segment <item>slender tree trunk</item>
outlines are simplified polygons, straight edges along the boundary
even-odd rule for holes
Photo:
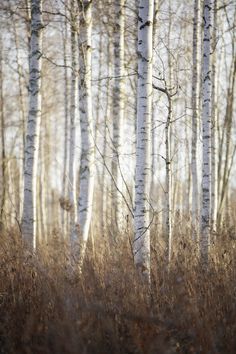
[[[71,6],[70,10],[71,14],[71,50],[72,62],[71,85],[71,89],[70,96],[71,94],[70,111],[70,138],[69,161],[69,198],[71,207],[70,220],[70,234],[73,234],[73,229],[75,224],[76,210],[76,173],[75,166],[76,132],[76,124],[78,92],[78,84],[77,79],[78,75],[77,54],[77,30],[76,28],[77,24],[77,20],[75,8],[75,1],[71,0]]]
[[[27,130],[25,152],[24,181],[24,196],[22,222],[22,230],[23,238],[31,249],[36,248],[36,188],[38,160],[39,142],[41,111],[41,66],[42,44],[42,0],[31,0],[31,35],[30,66],[29,91],[29,112],[27,126]]]
[[[150,277],[150,232],[149,203],[150,181],[151,161],[150,157],[151,153],[151,148],[150,144],[151,140],[152,101],[152,45],[153,9],[154,5],[153,0],[140,0],[139,5],[138,38],[138,77],[137,100],[137,125],[136,162],[135,189],[134,225],[135,231],[133,245],[134,261],[142,276],[149,281]]]
[[[185,137],[186,155],[187,153],[186,162],[186,177],[187,186],[186,190],[183,190],[183,186],[181,183],[181,190],[183,195],[181,197],[183,201],[183,204],[179,203],[179,205],[182,205],[182,217],[185,213],[187,217],[190,217],[191,213],[192,199],[192,190],[191,169],[191,159],[190,144],[188,128],[189,126],[189,120],[188,122],[185,126]],[[186,96],[185,103],[185,112],[186,118],[188,114],[187,112],[188,108],[187,109],[188,103],[187,97]]]
[[[165,167],[166,173],[165,180],[165,193],[166,197],[165,210],[165,218],[167,242],[167,252],[168,262],[170,262],[172,253],[172,232],[173,214],[174,216],[173,207],[174,207],[173,202],[174,201],[173,196],[172,165],[172,161],[171,157],[172,153],[172,136],[173,138],[172,129],[172,101],[171,92],[173,84],[173,62],[171,52],[171,41],[172,19],[171,4],[171,0],[169,0],[168,10],[169,14],[168,37],[168,58],[169,80],[169,91],[166,84],[166,93],[168,101],[168,113],[166,122],[165,127]]]
[[[80,251],[80,260],[82,263],[86,245],[88,239],[90,226],[91,222],[93,201],[94,183],[94,136],[93,127],[92,104],[91,72],[92,46],[91,40],[92,28],[92,1],[82,1],[81,4],[82,8],[81,9],[79,45],[80,71],[80,118],[81,140],[80,180],[79,188],[78,217],[79,231],[82,237]]]
[[[120,169],[121,167],[123,140],[124,122],[123,124],[124,116],[124,46],[124,26],[125,22],[124,17],[124,0],[115,0],[114,7],[115,5],[115,13],[114,38],[114,73],[113,104],[113,150],[112,173],[116,184],[113,187],[113,202],[114,220],[117,226],[117,230],[122,231],[124,224],[124,218],[122,215],[122,196],[120,192],[123,188],[122,177]]]
[[[63,164],[63,177],[62,188],[63,202],[68,198],[68,139],[69,117],[69,88],[68,71],[67,64],[68,66],[67,57],[67,48],[68,34],[68,30],[67,17],[64,22],[64,27],[63,50],[64,72],[64,141]],[[68,212],[62,208],[61,212],[62,222],[62,227],[64,238],[66,240],[68,229]],[[65,5],[65,12],[67,15],[67,8]]]
[[[151,178],[151,193],[150,197],[152,201],[152,202],[156,202],[155,197],[155,187],[156,189],[155,173],[157,168],[156,163],[157,158],[156,133],[156,120],[155,118],[156,114],[155,104],[153,101],[152,116],[152,142],[151,147],[152,145],[152,149]],[[153,48],[157,47],[156,46],[157,23],[157,16],[158,12],[159,0],[154,0],[154,7],[153,28]]]
[[[192,188],[192,215],[193,235],[194,239],[198,233],[199,206],[198,174],[198,166],[197,162],[198,154],[198,137],[199,115],[199,106],[200,84],[200,25],[200,0],[195,0],[194,3],[193,29],[193,56],[192,58],[193,62],[192,85],[192,135],[191,158],[191,166]]]
[[[218,144],[217,129],[217,77],[216,73],[217,67],[216,59],[217,61],[216,53],[217,37],[216,39],[217,19],[217,0],[214,0],[214,16],[212,38],[213,49],[212,62],[212,116],[211,139],[211,225],[212,231],[216,231],[217,223],[218,195],[217,196],[218,178],[217,180],[218,175],[217,173],[218,165],[217,161],[218,151],[217,142]]]
[[[22,143],[22,149],[20,155],[20,168],[19,185],[20,189],[19,194],[20,198],[19,199],[19,209],[17,212],[19,220],[21,220],[22,216],[22,212],[23,190],[23,182],[24,164],[24,160],[23,156],[25,148],[25,133],[26,117],[24,100],[23,93],[22,72],[22,68],[20,64],[19,49],[18,33],[15,21],[13,21],[14,39],[16,50],[16,61],[18,77],[19,95],[19,99],[20,115],[21,121]]]
[[[105,119],[105,115],[103,112],[103,98],[104,100],[103,91],[103,81],[102,79],[104,67],[103,65],[104,61],[104,46],[106,42],[106,38],[104,41],[104,28],[102,23],[103,19],[99,24],[99,28],[98,51],[98,83],[96,97],[95,127],[95,144],[96,148],[95,153],[95,161],[100,161],[101,157],[98,150],[99,142],[99,134],[101,135],[103,133],[101,127],[103,127]],[[103,178],[103,173],[104,163],[100,173],[100,167],[99,163],[96,163],[96,173],[95,178],[97,178],[100,189],[99,189],[98,193],[94,196],[96,200],[96,212],[98,224],[97,226],[101,228],[101,232],[105,235],[104,229],[105,229],[103,213],[106,208],[106,204],[107,203],[103,204],[103,199],[106,199],[106,195],[103,194],[105,186],[105,178]],[[101,0],[99,0],[97,4],[97,9],[98,13],[103,13],[102,4]],[[108,12],[110,7],[110,3],[108,1]],[[105,55],[106,58],[106,52]]]
[[[39,189],[38,188],[39,209],[38,214],[40,218],[40,229],[44,234],[43,239],[46,241],[51,231],[51,205],[49,196],[51,187],[50,182],[51,181],[50,174],[50,168],[52,165],[53,159],[50,157],[53,155],[51,146],[52,136],[56,140],[56,136],[52,134],[50,116],[46,109],[46,105],[42,105],[42,117],[45,118],[41,120],[40,135],[40,139],[39,146],[40,144],[39,154],[40,162],[39,166],[40,170]],[[42,98],[42,102],[47,102],[47,80],[42,80],[41,86]],[[44,77],[44,65],[42,68],[42,77]]]
[[[41,233],[40,238],[41,242],[43,242],[47,240],[47,229],[45,223],[46,225],[46,215],[47,205],[46,198],[47,200],[45,184],[46,186],[45,169],[45,149],[43,149],[43,145],[42,143],[42,147],[40,150],[40,172],[38,194],[39,192],[38,200],[39,198],[39,213],[40,221],[39,219]],[[41,135],[41,137],[41,143],[43,140]]]
[[[6,198],[6,181],[7,183],[6,176],[6,156],[5,135],[5,118],[4,107],[3,86],[3,54],[2,39],[0,36],[0,105],[1,127],[1,176],[2,186],[1,190],[0,211],[0,228],[3,227],[4,222],[3,222],[5,206]]]
[[[210,62],[211,53],[212,31],[212,0],[204,0],[204,8],[203,19],[204,27],[203,50],[203,61],[202,65],[203,75],[202,102],[202,129],[203,149],[202,172],[202,197],[201,220],[201,230],[200,247],[201,259],[204,265],[206,265],[208,261],[208,254],[210,234],[210,197],[211,175],[210,165],[211,157],[211,151],[210,147],[211,137],[211,131],[212,91],[212,74]]]
[[[101,25],[100,30],[101,32],[99,36],[98,50],[99,56],[98,65],[98,81],[97,96],[96,109],[95,128],[95,143],[98,144],[99,122],[100,124],[100,115],[102,103],[102,73],[103,65],[102,67],[103,57],[104,36],[103,34],[102,27]],[[102,4],[100,0],[98,2],[98,11],[102,13]],[[109,8],[111,5],[109,2],[108,4]]]
[[[172,253],[172,192],[171,159],[171,131],[172,109],[172,101],[170,96],[169,94],[167,95],[168,99],[168,114],[165,127],[165,145],[166,153],[165,157],[166,179],[165,191],[166,197],[166,210],[165,212],[166,216],[165,220],[166,226],[166,234],[168,238],[168,245],[167,249],[168,257],[168,262],[170,262]]]
[[[103,125],[104,123],[103,134],[103,142],[102,153],[103,157],[102,178],[103,183],[102,186],[102,225],[103,235],[106,235],[108,221],[107,218],[107,210],[108,206],[107,204],[109,203],[107,190],[106,173],[106,168],[105,163],[107,166],[108,162],[107,156],[108,154],[108,148],[107,139],[108,141],[107,126],[110,118],[111,112],[111,97],[110,93],[111,89],[111,80],[107,79],[107,85],[106,89],[107,91],[106,106],[106,110]],[[112,43],[111,38],[112,37],[108,36],[107,53],[107,57],[108,77],[112,77]]]

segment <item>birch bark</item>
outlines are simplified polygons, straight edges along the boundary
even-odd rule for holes
[[[103,183],[102,186],[102,227],[103,235],[106,235],[108,220],[107,210],[109,205],[108,190],[106,178],[106,166],[108,163],[107,154],[108,156],[108,143],[107,145],[108,135],[107,128],[111,113],[111,97],[110,93],[111,87],[111,80],[108,79],[106,88],[107,92],[106,103],[106,109],[104,118],[103,139],[102,153],[103,157],[102,178]],[[112,34],[110,30],[109,33],[107,48],[107,67],[108,71],[107,74],[108,78],[112,76],[112,41],[110,35]]]
[[[168,239],[167,253],[168,255],[168,262],[172,261],[171,260],[172,250],[172,192],[171,159],[171,131],[172,109],[172,101],[171,97],[169,93],[167,93],[168,103],[168,114],[165,126],[165,147],[166,153],[165,157],[166,179],[165,193],[166,195],[166,220],[165,218],[166,226],[166,232]]]
[[[22,226],[21,224],[23,238],[31,250],[36,247],[36,188],[38,161],[39,143],[41,112],[41,66],[42,44],[42,31],[43,27],[42,22],[42,0],[31,0],[31,20],[30,59],[29,57],[30,65],[29,90],[29,112],[28,117],[25,149],[24,156],[25,154],[24,177],[24,196],[23,205]]]
[[[193,29],[193,53],[192,58],[193,62],[192,85],[192,133],[191,156],[191,166],[192,188],[192,215],[193,235],[193,239],[198,234],[199,204],[198,176],[197,155],[198,157],[198,137],[199,115],[199,106],[200,84],[200,46],[199,48],[200,40],[200,0],[195,0],[194,3]]]
[[[167,241],[167,252],[168,262],[170,262],[172,253],[172,234],[173,214],[174,206],[173,201],[174,201],[172,177],[172,142],[173,138],[172,125],[172,97],[171,90],[173,83],[173,59],[170,52],[171,48],[171,43],[172,21],[172,15],[171,0],[169,0],[168,9],[169,14],[168,35],[168,53],[169,85],[169,90],[166,83],[165,84],[166,93],[168,101],[168,113],[166,122],[165,127],[165,164],[166,173],[165,180],[165,193],[166,197],[165,210],[165,218]]]
[[[81,1],[80,33],[79,40],[79,56],[80,78],[79,88],[80,90],[80,102],[79,106],[80,110],[81,147],[80,172],[79,196],[78,207],[78,224],[80,233],[82,238],[80,252],[80,260],[83,261],[83,256],[88,238],[92,214],[94,183],[94,174],[95,170],[94,161],[94,136],[93,127],[92,104],[91,69],[92,49],[91,35],[92,33],[92,1]]]
[[[124,116],[124,68],[124,27],[125,23],[124,16],[124,0],[115,0],[115,14],[114,37],[114,78],[115,76],[113,92],[113,150],[112,173],[116,184],[113,188],[113,206],[115,222],[119,231],[122,231],[122,223],[124,226],[124,220],[122,220],[122,196],[120,192],[123,188],[122,177],[120,169],[122,156],[123,137],[124,123],[123,124]]]
[[[152,116],[152,145],[151,143],[152,148],[151,177],[151,188],[152,194],[155,190],[155,173],[157,168],[156,163],[157,157],[156,159],[157,153],[156,124],[156,120],[155,118],[156,114],[155,105],[153,101]],[[159,7],[159,0],[154,0],[154,6],[153,27],[153,48],[157,47],[156,46],[157,24],[157,19]],[[155,197],[155,192],[154,195],[150,196],[152,202],[156,202]]]
[[[0,212],[0,230],[2,226],[3,228],[3,222],[5,206],[6,196],[6,154],[5,133],[5,117],[4,106],[3,85],[3,54],[2,39],[0,36],[0,112],[1,134],[1,176],[2,186],[1,191]]]
[[[69,155],[69,187],[68,185],[69,193],[69,197],[71,209],[70,218],[70,234],[72,234],[75,223],[76,211],[76,172],[75,167],[76,133],[76,121],[78,102],[78,75],[77,52],[77,18],[75,8],[75,1],[71,0],[70,16],[71,22],[71,63],[72,69],[71,76],[70,107],[70,132]]]
[[[69,117],[69,85],[68,74],[67,61],[68,63],[67,57],[67,53],[68,29],[67,18],[64,21],[64,30],[63,47],[63,51],[64,73],[64,129],[64,140],[63,163],[63,173],[62,190],[63,200],[66,200],[68,197],[68,157],[68,150],[69,144],[68,139]],[[64,239],[66,239],[68,228],[67,229],[68,223],[68,216],[66,211],[62,208],[61,214],[62,220],[62,228],[64,236]],[[67,17],[67,7],[67,6],[65,6],[65,13]]]
[[[218,162],[217,164],[218,149],[217,142],[218,144],[217,129],[217,77],[216,72],[217,68],[216,61],[217,60],[216,53],[217,37],[216,39],[217,19],[217,0],[214,0],[214,15],[212,37],[213,50],[212,59],[212,116],[211,139],[211,223],[212,231],[216,231],[217,225],[218,196],[217,192],[218,186]]]
[[[210,62],[211,54],[212,30],[212,0],[204,0],[203,19],[204,27],[203,50],[203,59],[202,66],[203,76],[202,99],[202,137],[203,141],[202,174],[202,196],[201,219],[201,226],[200,249],[201,259],[204,265],[206,265],[208,261],[208,255],[210,232],[210,197],[211,175],[211,150],[210,146],[211,138],[211,129],[212,93],[212,74]]]
[[[150,239],[149,200],[150,182],[151,160],[151,148],[150,144],[151,140],[152,101],[152,45],[153,41],[152,37],[153,19],[153,0],[140,0],[139,4],[138,29],[138,77],[137,100],[137,123],[136,162],[135,189],[134,227],[135,231],[133,245],[134,261],[142,276],[148,280],[150,279]]]

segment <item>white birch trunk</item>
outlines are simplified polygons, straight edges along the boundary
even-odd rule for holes
[[[115,0],[115,14],[114,37],[114,78],[115,76],[113,92],[113,150],[112,173],[116,184],[113,187],[113,209],[115,222],[119,231],[122,231],[124,224],[124,219],[122,215],[122,197],[121,193],[123,189],[122,177],[120,169],[121,167],[123,140],[124,122],[123,124],[124,116],[124,27],[125,23],[124,18],[124,0]]]
[[[139,5],[138,38],[138,77],[137,100],[137,129],[136,158],[135,193],[134,227],[135,231],[133,244],[134,262],[144,278],[150,279],[150,239],[149,200],[150,182],[151,160],[151,148],[150,144],[151,140],[152,101],[152,47],[153,41],[152,37],[153,19],[153,0],[140,0]]]
[[[202,172],[202,197],[201,220],[201,230],[200,247],[201,259],[204,265],[206,265],[208,261],[208,254],[210,234],[210,197],[211,175],[211,150],[210,146],[211,138],[211,116],[212,104],[211,100],[212,98],[211,94],[212,88],[212,76],[210,59],[211,57],[211,47],[212,15],[212,0],[204,0],[204,8],[203,19],[204,27],[203,50],[203,57],[202,68],[203,72],[202,105],[202,129],[203,149]]]
[[[193,29],[193,54],[192,58],[193,62],[192,83],[192,134],[191,157],[191,166],[192,188],[192,217],[193,235],[194,239],[198,233],[199,207],[198,169],[197,159],[198,153],[198,137],[199,115],[199,106],[200,84],[200,25],[200,0],[195,0],[194,3]]]
[[[156,202],[155,197],[155,173],[157,168],[156,164],[157,156],[156,126],[156,118],[155,120],[156,111],[153,102],[152,115],[152,142],[151,147],[152,145],[152,149],[151,178],[151,193],[150,197],[152,201],[152,202]],[[157,16],[158,12],[159,0],[154,0],[154,7],[153,28],[153,48],[157,47],[156,46],[157,23]]]
[[[172,57],[170,53],[171,43],[172,19],[171,0],[169,0],[168,9],[169,14],[168,37],[168,46],[169,50],[168,53],[169,85],[169,92],[166,84],[166,93],[168,101],[168,114],[165,126],[165,148],[166,152],[165,159],[165,167],[166,173],[165,180],[166,178],[165,189],[166,200],[165,209],[165,222],[166,226],[167,246],[167,254],[168,262],[170,262],[172,253],[172,219],[173,219],[172,215],[174,215],[173,210],[173,204],[174,198],[172,191],[172,163],[171,159],[172,149],[172,140],[173,136],[172,129],[172,103],[171,90],[173,83],[173,62]]]
[[[30,249],[34,249],[36,246],[36,196],[38,159],[39,147],[40,124],[41,118],[41,66],[42,44],[42,0],[31,0],[31,30],[30,67],[29,90],[29,113],[28,117],[26,139],[25,154],[24,177],[24,196],[23,205],[22,226],[21,224],[23,238]]]
[[[4,106],[3,85],[3,54],[2,37],[0,34],[0,113],[1,135],[1,180],[2,184],[1,189],[0,212],[0,229],[4,226],[5,206],[6,199],[7,183],[7,176],[6,172],[7,168],[6,161],[6,154],[5,133],[5,117]]]
[[[47,229],[46,224],[47,216],[46,218],[47,210],[47,200],[46,189],[47,181],[45,173],[45,163],[46,165],[45,156],[45,148],[43,148],[43,144],[41,145],[40,154],[40,175],[38,180],[39,184],[38,192],[39,194],[38,198],[39,202],[39,211],[38,209],[39,218],[38,223],[40,224],[39,226],[41,231],[41,235],[37,235],[41,238],[41,242],[46,242],[47,238]],[[40,139],[41,143],[43,142],[43,141],[42,131]]]
[[[218,196],[217,190],[218,188],[218,163],[217,159],[218,153],[218,149],[217,142],[218,144],[217,127],[217,81],[216,68],[217,70],[216,59],[217,61],[216,53],[217,37],[216,39],[217,19],[217,0],[214,0],[214,17],[212,39],[213,44],[212,77],[212,117],[211,140],[211,223],[212,231],[216,231],[217,223]]]
[[[69,82],[68,78],[67,57],[67,50],[68,32],[67,17],[64,21],[64,27],[63,50],[63,59],[65,68],[64,69],[64,141],[63,164],[63,173],[62,190],[63,200],[65,201],[68,197],[68,151],[69,143],[68,138],[69,116],[69,104],[68,100],[69,96]],[[68,213],[62,208],[61,212],[62,222],[62,228],[64,236],[65,240],[67,236],[68,226]],[[65,5],[65,13],[67,16],[67,8]]]
[[[108,146],[107,141],[108,137],[107,130],[107,126],[110,119],[111,111],[111,97],[110,93],[111,87],[111,80],[108,79],[106,88],[107,92],[106,103],[106,109],[104,119],[103,138],[103,142],[102,153],[103,157],[102,178],[102,226],[103,236],[106,235],[108,220],[107,210],[109,205],[108,190],[106,178],[106,166],[108,165],[108,161],[107,157],[108,153]],[[108,70],[107,74],[108,78],[112,76],[112,41],[110,36],[112,31],[109,31],[107,50],[107,66]]]
[[[171,159],[171,131],[172,109],[172,102],[171,98],[169,94],[167,94],[168,100],[168,115],[165,127],[165,144],[166,154],[165,158],[166,176],[166,184],[165,188],[166,200],[166,208],[165,212],[166,216],[165,218],[166,228],[166,233],[168,240],[167,252],[168,258],[168,262],[170,262],[172,253],[172,192]]]
[[[95,129],[95,142],[97,146],[99,131],[100,117],[102,102],[102,97],[103,99],[102,92],[102,73],[103,65],[102,67],[103,59],[103,55],[104,37],[102,23],[98,29],[102,32],[99,34],[98,53],[99,57],[98,64],[98,81],[96,105]],[[98,2],[98,9],[99,13],[102,12],[102,4],[100,0]],[[97,171],[97,175],[99,175],[99,172]],[[110,5],[108,2],[108,6],[110,7]],[[97,165],[96,168],[97,169]]]
[[[71,54],[72,60],[71,64],[72,68],[71,79],[71,84],[70,99],[71,97],[70,106],[70,131],[69,154],[69,184],[68,188],[69,192],[69,197],[71,209],[70,216],[70,233],[71,235],[75,224],[76,210],[76,171],[75,167],[76,133],[76,121],[78,102],[78,75],[77,52],[77,32],[76,28],[77,24],[75,12],[75,1],[71,0],[71,9],[70,7],[71,15]]]
[[[91,222],[93,201],[94,183],[94,174],[95,170],[94,161],[94,136],[93,127],[92,104],[91,69],[92,49],[91,37],[92,31],[92,10],[91,1],[82,1],[82,7],[80,23],[79,50],[80,78],[80,82],[79,86],[80,90],[80,118],[81,140],[80,178],[79,191],[78,219],[77,221],[81,237],[80,259],[82,263],[86,244],[88,239],[90,226]]]

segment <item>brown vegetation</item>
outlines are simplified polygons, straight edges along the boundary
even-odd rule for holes
[[[146,354],[197,353],[236,353],[236,273],[235,240],[226,235],[217,235],[217,242],[212,245],[211,260],[208,272],[204,271],[198,263],[194,248],[190,243],[175,235],[175,252],[171,266],[167,270],[159,241],[152,250],[152,284],[150,289],[140,282],[134,268],[129,243],[121,242],[120,246],[116,245],[105,246],[98,236],[94,247],[89,243],[82,275],[76,271],[76,262],[72,261],[67,248],[59,242],[59,238],[55,236],[52,244],[43,246],[35,255],[28,254],[22,247],[14,230],[1,235],[0,258],[0,353],[8,354],[15,353],[43,354],[54,353],[83,354],[142,353]]]

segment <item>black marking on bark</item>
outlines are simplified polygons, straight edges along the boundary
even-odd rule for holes
[[[144,29],[146,26],[150,26],[151,25],[151,21],[149,21],[151,20],[147,21],[142,25],[140,26],[140,30]]]

